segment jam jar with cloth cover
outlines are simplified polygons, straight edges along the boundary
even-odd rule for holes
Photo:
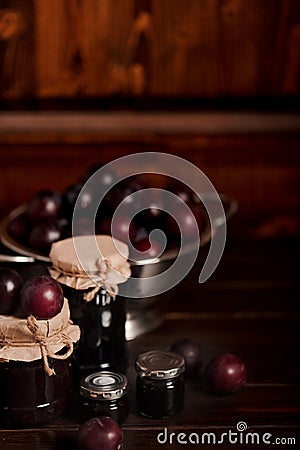
[[[73,344],[79,340],[80,334],[80,329],[70,321],[70,314],[68,302],[65,298],[62,309],[54,318],[46,320],[37,319],[32,315],[26,318],[17,315],[13,316],[0,315],[0,425],[6,427],[29,427],[41,425],[52,421],[65,412],[67,405],[72,388],[72,376],[71,359],[73,351]]]
[[[103,370],[125,373],[127,365],[127,345],[125,337],[126,307],[126,302],[125,298],[118,296],[118,285],[127,281],[131,273],[128,260],[129,250],[127,245],[107,235],[86,235],[84,236],[77,236],[54,243],[51,248],[50,255],[52,266],[49,270],[51,274],[61,285],[70,305],[71,319],[81,328],[81,336],[79,344],[75,352],[77,373],[80,378],[84,375]]]

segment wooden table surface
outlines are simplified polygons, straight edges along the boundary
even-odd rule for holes
[[[211,278],[202,286],[196,282],[202,258],[183,282],[174,290],[172,298],[166,307],[166,319],[161,327],[129,343],[130,360],[128,374],[130,385],[130,416],[122,427],[125,438],[125,450],[155,449],[230,448],[242,448],[262,449],[270,443],[277,448],[300,448],[299,355],[300,334],[299,329],[299,271],[298,242],[277,240],[265,241],[237,241],[229,236],[221,263]],[[248,381],[245,387],[233,395],[221,396],[212,395],[202,387],[200,380],[186,383],[185,408],[180,414],[163,421],[146,419],[138,415],[135,404],[135,383],[134,360],[141,351],[166,348],[179,337],[189,337],[203,346],[204,364],[217,353],[226,351],[238,354],[246,362],[248,370]],[[75,449],[74,441],[80,423],[68,416],[50,425],[37,429],[15,430],[0,430],[0,450],[46,450]],[[184,444],[177,441],[195,439],[195,432],[200,440],[200,445]],[[158,443],[157,436],[167,428],[167,443]],[[244,422],[248,428],[235,434],[238,422]],[[213,445],[213,436],[220,441],[223,432],[223,443]],[[245,442],[247,433],[257,433],[248,435],[248,443]],[[204,433],[215,433],[209,436]]]

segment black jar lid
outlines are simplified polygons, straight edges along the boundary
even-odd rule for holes
[[[127,391],[128,387],[128,383],[127,379],[125,375],[108,371],[99,371],[91,374],[87,376],[81,381],[80,386],[80,393],[83,397],[92,399],[97,400],[107,400],[105,401],[120,399]]]
[[[145,377],[156,379],[167,379],[174,378],[182,374],[185,370],[185,362],[183,357],[177,353],[164,351],[158,351],[154,350],[143,353],[139,355],[136,361],[136,370],[140,376]]]

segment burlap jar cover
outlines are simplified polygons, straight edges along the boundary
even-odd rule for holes
[[[87,236],[78,236],[59,241],[53,244],[51,248],[50,255],[52,266],[50,269],[51,276],[59,282],[73,288],[80,290],[89,290],[84,296],[85,300],[89,301],[93,299],[98,290],[102,287],[106,289],[108,293],[114,297],[118,294],[118,284],[123,283],[129,278],[131,273],[128,261],[129,250],[126,244],[107,235],[89,235]]]
[[[44,367],[47,374],[51,376],[54,372],[49,365],[48,357],[55,359],[66,359],[73,353],[73,344],[79,340],[80,336],[80,328],[71,322],[68,302],[65,298],[62,309],[57,315],[50,319],[46,320],[37,320],[33,315],[26,318],[21,318],[13,316],[0,316],[0,362],[18,361],[31,362],[39,359],[43,359]],[[63,349],[65,349],[61,354],[57,354]]]

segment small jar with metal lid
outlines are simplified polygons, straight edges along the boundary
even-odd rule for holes
[[[167,418],[181,411],[184,405],[184,377],[185,365],[184,358],[180,355],[172,352],[158,351],[151,351],[140,354],[136,361],[137,380],[136,387],[137,403],[140,414],[149,418]]]
[[[84,421],[96,416],[106,416],[110,417],[118,423],[121,424],[127,419],[129,411],[129,403],[127,394],[128,388],[128,382],[125,375],[108,371],[100,371],[87,376],[81,380],[80,387],[80,392],[82,399],[82,419]]]

